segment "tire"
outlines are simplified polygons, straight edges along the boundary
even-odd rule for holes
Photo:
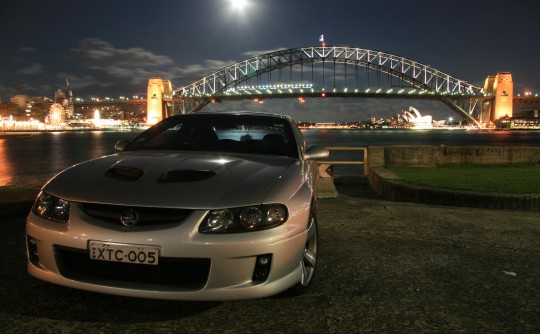
[[[308,231],[308,236],[305,245],[304,252],[299,264],[302,270],[302,275],[300,281],[295,285],[285,292],[288,295],[300,295],[306,293],[309,289],[313,280],[316,268],[318,244],[318,232],[316,215],[312,209],[309,216]]]

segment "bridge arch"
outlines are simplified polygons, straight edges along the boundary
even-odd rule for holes
[[[364,92],[370,91],[370,85],[380,89],[380,73],[386,75],[390,81],[396,78],[402,87],[407,86],[421,94],[436,96],[465,116],[477,123],[476,119],[471,116],[471,111],[467,112],[448,98],[454,95],[477,97],[483,95],[482,88],[475,86],[432,67],[406,58],[378,51],[359,48],[330,46],[316,46],[310,47],[285,49],[267,53],[232,64],[214,72],[188,85],[175,89],[175,97],[181,99],[189,99],[196,102],[190,111],[195,111],[210,103],[210,99],[223,97],[230,95],[230,91],[251,80],[260,81],[263,75],[286,68],[290,68],[290,77],[294,71],[302,73],[300,81],[312,82],[315,72],[322,76],[322,84],[310,91],[315,92],[324,91],[329,88],[335,90],[336,78],[336,64],[343,64],[346,76],[347,65],[353,65],[356,70],[356,86],[358,91],[358,68],[365,68],[366,72],[373,71],[377,74],[377,83],[369,83],[369,74],[367,78],[367,85],[364,81]],[[329,82],[327,88],[325,80],[325,64],[333,67],[333,83]],[[312,78],[304,78],[304,65],[311,65],[311,71],[306,71]],[[314,64],[322,64],[322,74],[320,69],[314,71]],[[300,65],[300,69],[293,70],[295,65]]]

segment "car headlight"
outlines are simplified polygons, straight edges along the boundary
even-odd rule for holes
[[[40,217],[57,222],[66,223],[69,218],[70,202],[66,200],[56,197],[45,192],[41,192],[38,196],[33,206],[32,211],[35,214]]]
[[[270,204],[268,205],[263,205],[234,208],[211,210],[200,225],[199,230],[202,233],[236,233],[262,230],[272,228],[281,225],[287,220],[288,216],[287,208],[281,204]]]

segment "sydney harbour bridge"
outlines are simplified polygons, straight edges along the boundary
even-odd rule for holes
[[[195,112],[209,104],[229,100],[255,99],[259,100],[279,98],[297,98],[302,102],[310,98],[381,98],[436,99],[447,105],[469,122],[480,126],[504,116],[512,116],[512,110],[523,105],[538,109],[540,102],[538,98],[514,99],[511,73],[502,73],[487,77],[484,87],[479,87],[445,73],[431,66],[409,59],[379,51],[348,47],[326,46],[314,46],[280,50],[263,54],[232,64],[207,75],[192,83],[181,87],[173,88],[170,81],[152,77],[149,81],[147,100],[147,123],[153,123],[173,114]]]

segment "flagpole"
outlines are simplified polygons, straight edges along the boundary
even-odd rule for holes
[[[326,43],[324,39],[324,34],[321,34],[319,38],[319,42],[321,42],[321,46],[324,47],[326,46]]]

